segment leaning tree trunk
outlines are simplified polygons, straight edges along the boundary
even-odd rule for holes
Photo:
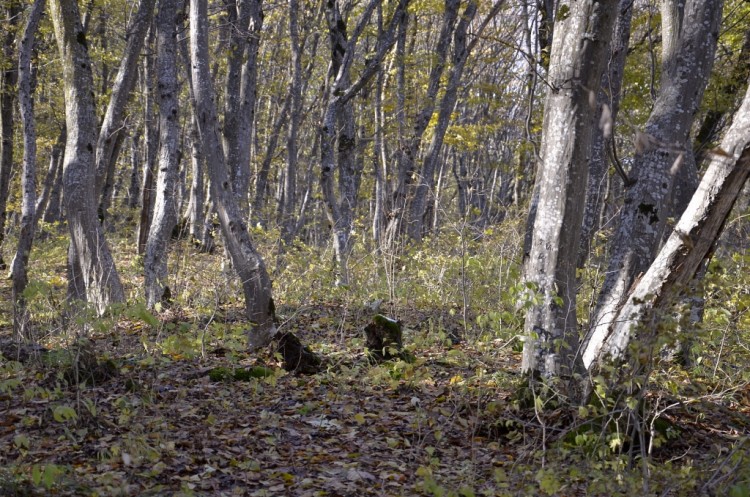
[[[34,118],[34,84],[31,63],[31,59],[36,31],[44,9],[45,0],[34,0],[19,47],[18,77],[20,112],[24,130],[23,136],[24,148],[22,186],[23,193],[21,227],[15,256],[11,264],[11,274],[13,282],[12,299],[14,306],[14,331],[21,336],[27,336],[26,322],[28,317],[23,293],[28,283],[27,266],[32,244],[37,216],[36,215],[36,130]]]
[[[694,196],[659,254],[628,296],[627,300],[614,318],[615,325],[610,328],[609,333],[596,342],[590,341],[584,355],[587,368],[610,359],[623,359],[629,343],[647,321],[656,316],[656,311],[670,304],[677,293],[686,290],[704,261],[712,255],[715,245],[736,200],[750,173],[750,90],[748,90],[730,128],[718,149],[712,151],[712,160]],[[653,327],[652,334],[659,327]]]
[[[539,185],[539,201],[534,224],[532,244],[526,268],[526,280],[534,286],[539,296],[539,303],[530,307],[525,320],[526,340],[524,346],[522,370],[549,377],[559,375],[568,377],[571,373],[578,342],[576,314],[576,260],[583,215],[583,196],[585,191],[596,107],[591,101],[604,69],[617,10],[617,2],[586,0],[574,2],[562,2],[560,9],[565,13],[556,21],[549,71],[550,87],[545,106]]]
[[[692,159],[692,149],[688,139],[692,123],[710,74],[717,40],[722,8],[722,0],[691,0],[684,7],[684,12],[663,13],[665,32],[665,55],[661,85],[654,109],[646,125],[646,134],[639,135],[636,140],[636,156],[632,178],[636,183],[627,190],[618,229],[613,241],[613,252],[582,349],[584,365],[590,364],[598,354],[597,347],[609,333],[636,277],[649,267],[663,238],[667,217],[671,215],[675,176],[689,174],[692,161],[682,168],[686,158]]]
[[[77,2],[73,0],[52,0],[50,10],[59,49],[63,71],[66,112],[67,139],[64,163],[64,201],[71,238],[71,270],[78,266],[80,274],[73,272],[73,278],[82,280],[88,301],[94,305],[101,315],[111,303],[124,301],[124,293],[112,256],[97,219],[94,192],[94,149],[96,142],[96,120],[92,93],[93,83],[85,35],[80,20]]]
[[[147,37],[146,35],[152,20],[156,0],[141,0],[140,5],[131,23],[127,28],[127,42],[119,68],[112,87],[111,95],[100,130],[96,148],[96,196],[98,203],[98,212],[100,219],[104,220],[106,216],[112,194],[114,183],[115,166],[119,149],[125,134],[123,122],[126,104],[137,79],[137,65],[141,50]]]
[[[179,137],[178,106],[179,89],[177,78],[177,24],[178,0],[159,0],[159,9],[156,20],[157,42],[157,77],[159,112],[159,151],[154,212],[146,245],[144,264],[146,306],[152,308],[158,303],[165,303],[170,300],[171,294],[167,281],[168,276],[167,261],[167,246],[173,229],[177,222],[176,190],[178,167],[178,141]]]
[[[2,80],[0,84],[0,247],[2,247],[5,235],[5,225],[7,214],[7,205],[13,160],[14,109],[15,103],[17,75],[17,66],[8,62],[15,59],[14,48],[16,26],[21,12],[20,3],[16,1],[10,1],[7,10],[7,19],[9,20],[4,29],[5,33],[2,50],[2,54],[7,64],[6,68],[2,73]],[[5,269],[6,265],[0,252],[0,269]]]
[[[208,170],[211,186],[211,192],[227,251],[242,283],[247,316],[252,326],[249,335],[249,344],[251,348],[261,347],[269,343],[276,334],[275,313],[271,290],[271,281],[262,258],[253,246],[234,194],[219,135],[214,91],[209,70],[207,0],[190,0],[190,33],[191,69],[195,99],[195,112],[205,155],[212,158],[208,163]]]
[[[441,26],[432,55],[434,59],[428,79],[425,97],[421,100],[422,106],[416,114],[410,136],[402,143],[399,158],[398,182],[392,200],[389,232],[400,235],[405,229],[404,225],[408,218],[408,195],[412,185],[419,148],[434,111],[440,86],[440,82],[446,65],[452,37],[456,26],[460,4],[460,0],[445,0]],[[404,60],[399,60],[400,70],[403,70]],[[396,242],[397,238],[391,236],[390,241]]]

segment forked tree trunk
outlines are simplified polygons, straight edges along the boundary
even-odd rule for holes
[[[351,83],[350,70],[355,54],[355,46],[379,0],[373,0],[368,3],[351,36],[347,38],[346,25],[342,19],[337,2],[328,3],[327,15],[332,54],[332,65],[331,80],[326,97],[327,101],[320,128],[321,164],[321,188],[333,237],[333,243],[337,266],[336,270],[337,284],[348,284],[348,260],[352,247],[351,232],[353,225],[353,213],[359,181],[354,155],[355,145],[352,99],[376,73],[385,55],[395,42],[396,28],[406,14],[407,0],[400,1],[387,28],[376,42],[375,53],[365,66],[356,82]],[[334,187],[334,171],[339,168],[338,197]],[[337,143],[339,150],[334,150]]]
[[[465,65],[471,49],[467,43],[467,33],[477,10],[477,1],[470,0],[463,12],[455,30],[452,63],[450,73],[443,97],[440,102],[437,122],[428,148],[425,154],[419,181],[416,187],[408,215],[409,223],[407,231],[409,238],[421,243],[427,203],[427,197],[434,184],[434,176],[439,159],[444,139],[458,96],[458,92]]]
[[[92,93],[93,83],[85,35],[80,20],[77,2],[73,0],[52,0],[50,10],[61,58],[65,94],[67,137],[64,165],[64,200],[71,238],[71,260],[74,279],[80,278],[84,286],[87,299],[101,315],[110,304],[124,301],[124,292],[110,251],[97,220],[94,193],[94,149],[96,142],[96,120]],[[80,275],[75,272],[76,264],[80,270]]]
[[[525,320],[526,339],[524,349],[522,370],[548,376],[571,376],[578,343],[576,312],[576,260],[582,223],[588,163],[590,159],[592,130],[596,113],[595,96],[605,66],[617,10],[617,2],[585,0],[561,2],[561,14],[556,22],[549,69],[550,87],[545,106],[539,185],[539,203],[535,219],[530,253],[526,268],[526,280],[534,285],[539,303],[530,307]]]
[[[224,148],[234,193],[236,195],[241,216],[246,219],[248,215],[251,150],[255,117],[257,70],[257,59],[263,20],[262,0],[243,0],[236,2],[226,2],[230,21],[229,51],[223,133]]]
[[[190,33],[191,73],[195,98],[195,114],[205,153],[211,160],[207,161],[213,199],[227,251],[241,281],[245,300],[246,315],[250,322],[249,344],[251,348],[261,347],[269,343],[276,334],[275,313],[271,290],[271,281],[263,261],[251,241],[234,194],[219,135],[215,98],[209,67],[207,0],[190,0]]]
[[[688,138],[692,123],[710,74],[717,40],[722,8],[722,0],[690,0],[684,6],[684,11],[667,9],[663,12],[665,40],[662,80],[657,101],[646,125],[646,134],[637,138],[635,162],[631,176],[636,183],[627,190],[618,229],[613,241],[613,250],[604,281],[583,347],[585,364],[590,364],[597,354],[595,346],[588,346],[587,342],[600,343],[609,333],[636,277],[647,269],[653,260],[663,239],[667,216],[671,216],[675,177],[691,173],[687,159],[692,159],[692,150]],[[668,7],[674,3],[670,1],[663,4]]]
[[[614,318],[614,323],[608,334],[588,342],[584,355],[585,366],[589,368],[609,359],[619,360],[624,358],[629,343],[647,321],[656,316],[655,312],[669,304],[678,292],[685,291],[703,262],[712,255],[715,245],[736,200],[750,173],[750,89],[746,94],[743,102],[718,150],[713,151],[711,162],[694,196],[659,254],[629,295],[625,303]]]
[[[177,50],[176,35],[178,4],[179,0],[159,0],[159,9],[156,20],[157,40],[157,79],[159,111],[159,129],[160,137],[154,213],[146,246],[144,263],[146,306],[152,308],[158,303],[165,303],[170,300],[171,294],[167,281],[168,277],[167,261],[168,243],[173,229],[177,222],[177,207],[176,203],[178,163],[178,142],[179,134],[178,111]]]

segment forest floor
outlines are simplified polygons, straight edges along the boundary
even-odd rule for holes
[[[640,447],[617,430],[626,429],[627,417],[622,410],[602,413],[521,399],[519,342],[470,332],[462,318],[441,308],[387,307],[404,322],[406,348],[417,358],[415,362],[392,361],[374,366],[365,358],[363,330],[373,315],[366,307],[334,299],[322,303],[278,305],[283,326],[326,358],[322,373],[300,376],[284,372],[272,350],[250,355],[244,349],[242,306],[233,301],[201,316],[177,308],[150,314],[139,308],[86,328],[86,339],[49,330],[39,342],[48,352],[35,348],[21,363],[0,357],[0,496],[52,495],[319,496],[630,495],[714,495],[750,489],[750,389],[746,383],[719,394],[677,373],[649,390],[642,410],[641,431],[655,433]],[[213,368],[246,369],[265,365],[268,376],[240,381],[212,381],[208,373]],[[0,313],[11,316],[9,281],[0,284]],[[14,341],[8,318],[1,320],[0,344]]]

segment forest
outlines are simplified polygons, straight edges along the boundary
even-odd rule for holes
[[[750,496],[750,52],[750,3],[742,0],[121,0],[0,0],[0,270],[0,453],[0,496],[575,496]]]

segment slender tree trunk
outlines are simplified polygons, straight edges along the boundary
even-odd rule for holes
[[[140,196],[140,172],[142,160],[140,145],[141,133],[140,127],[132,131],[130,138],[130,164],[131,172],[126,204],[128,208],[133,209],[137,207]]]
[[[234,194],[219,136],[214,92],[209,69],[207,0],[190,0],[190,43],[193,85],[195,100],[195,112],[205,154],[213,159],[208,164],[212,195],[227,251],[242,283],[247,317],[251,324],[249,343],[251,348],[261,347],[269,343],[276,334],[275,313],[271,290],[271,282],[263,260],[253,246]]]
[[[178,107],[179,88],[177,78],[177,17],[179,0],[159,0],[159,9],[156,19],[157,43],[157,77],[159,112],[159,128],[160,138],[159,145],[158,170],[153,220],[151,224],[144,258],[146,306],[152,308],[158,303],[166,303],[170,300],[171,292],[168,285],[167,246],[173,230],[177,222],[176,188],[178,168],[178,140],[179,136]]]
[[[145,137],[145,159],[143,165],[143,181],[141,189],[141,209],[138,227],[137,248],[139,256],[145,254],[145,247],[152,220],[155,197],[154,192],[154,172],[158,146],[159,131],[154,109],[155,105],[153,81],[155,70],[153,54],[148,54],[144,62],[142,75],[145,101],[144,109]],[[150,29],[148,46],[153,46],[154,30]]]
[[[289,94],[285,99],[283,104],[276,118],[271,131],[263,158],[258,173],[256,180],[256,186],[253,204],[252,213],[254,220],[266,226],[266,219],[263,211],[266,201],[266,193],[268,189],[268,179],[276,148],[278,144],[278,139],[289,115],[291,100]]]
[[[287,164],[285,172],[284,197],[281,213],[282,238],[287,245],[292,243],[295,220],[295,208],[297,201],[297,184],[298,144],[299,128],[301,123],[302,101],[302,52],[305,45],[300,42],[299,27],[299,0],[289,0],[289,30],[291,49],[290,113],[289,118],[289,125],[287,137]]]
[[[467,33],[477,10],[477,4],[474,0],[470,0],[463,12],[455,30],[452,63],[449,80],[446,86],[444,95],[440,103],[437,123],[434,130],[432,139],[425,155],[419,182],[416,188],[410,207],[408,233],[409,237],[416,242],[421,242],[424,223],[424,218],[427,202],[427,197],[434,184],[434,176],[446,132],[450,123],[450,118],[456,104],[458,89],[463,75],[463,71],[471,49],[467,45]]]
[[[227,74],[225,116],[223,132],[224,147],[233,185],[233,189],[238,201],[241,215],[246,219],[249,212],[249,187],[253,132],[255,117],[257,73],[257,59],[264,14],[261,0],[242,0],[235,4],[230,2],[228,7],[230,22],[234,19],[231,29],[229,67]]]
[[[23,293],[28,283],[27,268],[37,218],[35,213],[36,203],[36,130],[34,118],[34,98],[35,84],[32,73],[31,60],[36,31],[44,9],[45,0],[36,0],[31,8],[19,47],[18,77],[20,110],[21,119],[23,126],[24,155],[23,160],[22,191],[23,189],[21,227],[15,256],[11,264],[12,290],[12,298],[14,305],[14,331],[21,336],[28,336],[27,324],[28,318]]]
[[[615,124],[620,105],[621,91],[633,12],[633,0],[620,0],[619,10],[615,26],[608,66],[602,78],[598,99],[602,104],[597,111],[600,125],[593,129],[592,152],[587,188],[586,203],[581,238],[581,246],[578,258],[578,266],[582,268],[588,257],[593,237],[600,228],[598,215],[605,197],[609,164],[607,150],[615,146],[613,138]],[[615,178],[617,182],[623,178]]]
[[[55,182],[60,175],[61,165],[61,155],[64,149],[66,138],[64,127],[56,142],[52,147],[50,154],[50,162],[42,184],[42,189],[36,204],[34,211],[34,226],[38,226],[38,221],[47,210],[53,198],[53,194],[55,187]]]
[[[7,204],[13,161],[14,110],[16,98],[17,66],[9,61],[17,60],[14,51],[16,28],[21,11],[19,2],[12,0],[7,3],[6,11],[9,21],[6,27],[2,50],[4,59],[8,62],[6,68],[2,73],[2,80],[0,84],[0,214],[0,247],[2,247],[5,235],[5,227],[7,215]],[[0,269],[6,269],[6,265],[0,252]]]
[[[104,313],[110,304],[124,301],[124,292],[110,251],[97,220],[94,192],[94,147],[96,143],[96,122],[92,92],[93,84],[86,42],[79,16],[77,1],[71,0],[52,0],[50,10],[62,62],[66,109],[67,137],[64,166],[64,195],[66,212],[71,236],[73,261],[78,264],[88,301],[93,304],[100,314]]]
[[[445,0],[442,22],[434,51],[435,63],[431,67],[426,94],[423,100],[423,105],[416,116],[411,134],[403,142],[400,149],[398,180],[394,195],[390,216],[392,226],[388,229],[395,234],[401,234],[405,227],[405,223],[408,219],[408,195],[412,185],[420,145],[435,108],[441,80],[447,61],[452,38],[456,25],[461,0]],[[400,52],[404,50],[406,31],[406,18],[404,24],[400,29],[399,47]],[[403,88],[404,82],[400,80],[399,103],[403,107]],[[404,78],[404,63],[402,59],[399,69],[399,78]],[[388,237],[395,241],[395,237]]]
[[[689,0],[684,6],[684,10],[665,8],[662,15],[665,42],[661,86],[653,111],[646,125],[646,133],[637,138],[635,163],[631,174],[636,184],[627,190],[618,230],[613,240],[613,251],[589,330],[584,341],[584,364],[590,364],[598,354],[596,347],[588,346],[588,342],[601,345],[603,338],[609,334],[637,276],[646,271],[653,260],[663,239],[667,216],[671,216],[675,177],[691,173],[689,167],[683,167],[688,154],[692,155],[689,133],[712,67],[722,9],[722,0]],[[666,8],[673,4],[665,1]]]
[[[59,145],[56,156],[54,148],[50,160],[55,162],[55,174],[50,194],[42,219],[46,223],[53,223],[61,220],[61,215],[63,172],[64,152],[65,143],[67,140],[66,131],[64,128],[58,140]]]
[[[605,65],[617,10],[617,2],[587,0],[575,2],[560,2],[564,13],[556,22],[549,69],[550,88],[546,100],[539,176],[539,203],[535,219],[530,253],[526,268],[526,280],[535,287],[540,304],[530,306],[525,319],[525,339],[522,370],[548,377],[560,375],[569,378],[572,373],[578,338],[576,314],[576,259],[583,216],[583,199],[591,150],[592,129],[597,105],[590,105],[592,88],[598,88]]]
[[[591,367],[611,358],[622,359],[626,355],[627,347],[636,332],[643,335],[658,334],[658,326],[651,326],[647,329],[642,326],[659,319],[658,311],[672,302],[677,293],[687,288],[705,260],[711,256],[733,206],[750,173],[750,90],[745,95],[742,105],[718,150],[713,151],[711,162],[696,192],[666,243],[646,272],[638,282],[613,320],[615,324],[609,329],[609,333],[588,342],[584,357],[586,367]],[[644,336],[647,345],[654,345],[654,336]]]
[[[96,194],[98,201],[98,213],[100,220],[104,220],[107,214],[114,184],[115,167],[121,142],[125,134],[123,123],[125,108],[137,78],[137,63],[146,39],[147,32],[153,18],[154,7],[156,0],[141,0],[138,10],[127,30],[127,42],[116,77],[113,83],[111,97],[101,127],[96,147]]]
[[[337,1],[327,4],[327,16],[332,53],[332,70],[329,76],[332,80],[328,90],[326,106],[320,130],[321,162],[321,188],[333,237],[333,243],[337,266],[337,285],[348,285],[348,260],[352,247],[351,233],[353,222],[353,210],[356,203],[357,171],[353,153],[355,145],[352,99],[376,73],[386,53],[395,43],[395,30],[405,13],[408,0],[401,0],[386,31],[378,40],[374,56],[368,62],[355,83],[350,82],[350,69],[355,53],[355,45],[379,0],[372,0],[366,7],[351,36],[347,37],[346,24],[342,19]],[[339,167],[339,199],[334,190],[334,170]],[[338,142],[338,151],[333,150]]]

